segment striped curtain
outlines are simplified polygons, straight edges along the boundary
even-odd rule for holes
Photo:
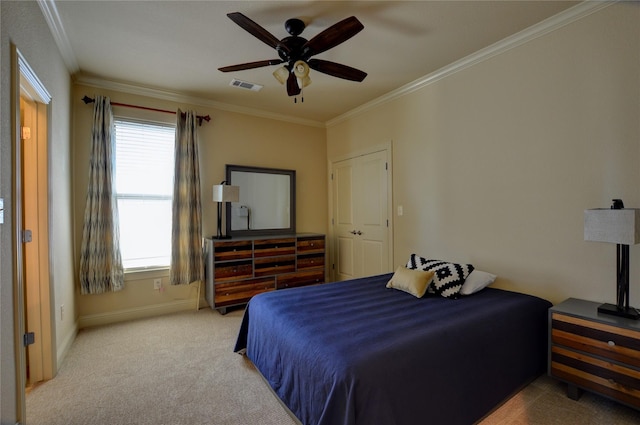
[[[178,109],[177,114],[174,178],[174,190],[172,212],[172,244],[170,282],[172,285],[193,283],[202,281],[204,276],[204,266],[202,244],[201,205],[196,112],[191,111],[183,112]]]
[[[80,259],[79,275],[82,294],[98,294],[110,291],[118,291],[124,288],[124,274],[119,245],[118,212],[114,189],[115,181],[114,171],[115,167],[114,157],[115,143],[113,128],[113,116],[109,97],[96,96],[93,111],[92,142],[89,170],[89,181],[86,199]]]

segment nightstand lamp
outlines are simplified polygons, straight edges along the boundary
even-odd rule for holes
[[[589,241],[607,242],[617,244],[616,288],[617,292],[615,305],[606,303],[598,307],[598,312],[638,320],[640,316],[638,310],[629,306],[629,245],[634,245],[640,243],[640,209],[625,208],[621,200],[615,200],[611,209],[590,209],[584,211],[584,240]]]
[[[223,203],[230,202],[239,202],[239,186],[232,186],[227,184],[227,181],[223,181],[218,185],[213,185],[213,201],[218,203],[217,233],[214,239],[229,239],[230,235],[223,235],[221,227],[222,219]]]

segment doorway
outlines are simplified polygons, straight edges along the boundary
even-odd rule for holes
[[[20,104],[22,180],[23,261],[25,326],[26,332],[34,335],[33,343],[26,346],[26,386],[29,387],[53,377],[51,345],[51,336],[48,247],[48,198],[47,136],[47,124],[46,105],[35,100],[26,89],[21,88]]]
[[[25,394],[27,387],[51,378],[55,375],[56,362],[53,326],[49,239],[49,133],[51,97],[18,49],[12,44],[12,114],[14,147],[13,152],[13,190],[15,226],[14,231],[15,259],[15,297],[14,301],[16,342],[17,409],[19,422],[24,422],[26,417]]]
[[[333,251],[332,272],[335,280],[344,280],[390,272],[393,265],[392,255],[391,186],[390,147],[332,162],[330,174],[331,178]]]

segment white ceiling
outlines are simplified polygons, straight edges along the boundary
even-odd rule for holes
[[[289,1],[65,1],[46,2],[39,0],[70,70],[80,81],[98,78],[209,100],[221,104],[322,123],[419,79],[477,51],[525,29],[578,3],[564,1]],[[362,83],[346,81],[311,70],[312,84],[303,90],[304,103],[295,103],[272,75],[277,66],[227,73],[218,72],[218,67],[279,57],[274,50],[245,31],[225,16],[231,12],[241,12],[280,39],[288,36],[283,25],[288,18],[297,17],[308,23],[302,36],[309,39],[334,23],[353,15],[363,23],[364,29],[354,37],[317,57],[355,67],[369,73]],[[229,86],[232,77],[265,86],[259,93]]]

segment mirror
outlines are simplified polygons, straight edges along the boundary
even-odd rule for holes
[[[230,185],[239,186],[239,202],[226,203],[226,230],[228,235],[235,236],[282,234],[296,233],[295,220],[295,170],[289,170],[233,165],[226,164],[226,180]]]

